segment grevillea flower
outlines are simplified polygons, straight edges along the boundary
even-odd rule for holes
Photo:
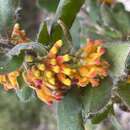
[[[55,101],[60,101],[66,91],[73,87],[73,85],[80,87],[84,87],[90,84],[94,87],[98,86],[101,78],[102,79],[108,75],[108,70],[109,66],[108,62],[104,60],[102,56],[103,56],[106,50],[103,48],[102,44],[103,44],[101,40],[88,40],[86,44],[86,45],[79,49],[78,53],[77,53],[72,56],[68,54],[61,55],[60,56],[59,51],[63,44],[62,40],[58,40],[52,47],[46,56],[43,57],[38,59],[35,64],[32,55],[26,56],[25,59],[27,67],[25,72],[22,75],[27,84],[33,89],[34,89],[39,99],[46,103],[50,105]],[[6,90],[12,89],[16,89],[20,87],[17,81],[18,76],[20,76],[21,69],[20,71],[20,69],[13,72],[7,74],[1,75],[0,76],[0,84],[2,84]],[[21,30],[19,24],[16,24],[14,27],[11,38],[13,43],[15,44],[19,44],[27,42],[29,42],[29,40],[26,36],[25,31]]]
[[[87,44],[82,48],[80,48],[80,52],[81,52],[78,56],[80,57],[76,63],[78,67],[73,68],[70,64],[71,56],[67,54],[63,55],[59,55],[58,52],[59,50],[62,46],[62,40],[58,40],[50,50],[47,56],[43,57],[42,60],[34,65],[28,70],[24,76],[25,81],[36,91],[37,95],[41,100],[50,105],[51,104],[55,101],[58,101],[62,99],[64,92],[71,88],[74,84],[80,87],[84,87],[90,84],[94,87],[99,85],[100,80],[108,75],[108,69],[109,65],[107,61],[105,61],[102,57],[105,52],[105,50],[102,46],[102,41],[98,40],[92,41],[93,40],[88,40]]]
[[[61,40],[58,40],[50,50],[47,56],[43,57],[43,58],[40,62],[35,65],[32,66],[31,69],[28,70],[25,76],[24,76],[26,81],[29,83],[32,88],[36,90],[37,95],[40,99],[48,104],[52,104],[53,101],[57,100],[61,100],[61,99],[63,95],[63,91],[67,90],[65,89],[70,89],[70,88],[72,84],[72,74],[74,70],[70,68],[69,64],[68,63],[71,59],[71,57],[67,54],[60,56],[62,55],[58,55],[58,50],[62,47],[62,43],[63,44]]]
[[[102,47],[102,41],[98,40],[92,41],[94,40],[88,40],[85,46],[80,50],[81,52],[80,57],[81,57],[78,64],[79,64],[79,67],[78,67],[76,72],[74,76],[74,78],[78,80],[78,82],[77,84],[82,87],[86,86],[86,85],[90,84],[94,87],[99,85],[99,83],[100,79],[98,78],[103,78],[107,76],[108,74],[108,69],[109,65],[108,62],[102,59],[102,56],[105,52],[105,48]]]
[[[25,31],[21,29],[20,25],[17,23],[16,23],[13,28],[13,30],[11,36],[11,41],[13,44],[17,44],[26,43],[30,41],[28,37],[26,36],[26,32]]]
[[[18,81],[17,83],[17,78],[19,75],[19,71],[15,71],[8,74],[2,75],[0,75],[0,84],[3,85],[4,89],[7,90],[19,88]]]
[[[7,74],[0,75],[0,84],[3,85],[4,89],[6,90],[15,89],[19,88],[18,81],[17,83],[17,78],[20,74],[20,71],[18,70],[15,71]],[[29,40],[26,35],[25,31],[20,29],[20,26],[17,22],[14,26],[11,36],[11,42],[14,44],[19,44],[24,43],[29,41]]]

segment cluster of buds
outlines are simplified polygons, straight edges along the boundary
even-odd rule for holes
[[[19,71],[15,71],[8,74],[2,75],[0,75],[0,83],[4,88],[6,90],[15,89],[19,88],[18,81],[17,83],[17,78],[19,75]]]
[[[108,68],[109,66],[108,62],[103,59],[102,60],[102,56],[105,52],[105,48],[102,47],[102,41],[98,40],[92,41],[94,40],[88,40],[86,44],[80,51],[81,51],[79,63],[79,67],[78,67],[76,72],[74,76],[74,78],[78,80],[78,81],[77,85],[83,87],[89,84],[90,84],[94,87],[98,86],[99,84],[100,79],[98,78],[103,78],[107,76],[108,72]]]
[[[13,28],[13,30],[11,36],[11,42],[16,45],[17,44],[25,43],[29,42],[29,39],[26,35],[25,31],[21,29],[20,25],[17,23],[16,23]]]
[[[57,100],[58,101],[62,99],[63,93],[65,91],[71,88],[71,87],[73,83],[73,72],[76,70],[71,69],[70,65],[68,63],[71,59],[71,58],[68,54],[64,55],[58,55],[58,52],[62,45],[63,44],[61,40],[60,40],[56,42],[50,50],[47,56],[43,57],[41,61],[35,65],[32,66],[26,73],[24,77],[27,83],[29,83],[29,87],[30,86],[36,91],[37,95],[41,100],[50,105],[51,104],[55,101]]]

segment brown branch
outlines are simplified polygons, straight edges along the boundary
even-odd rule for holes
[[[7,49],[11,49],[16,45],[14,45],[8,40],[6,40],[0,39],[0,47]]]

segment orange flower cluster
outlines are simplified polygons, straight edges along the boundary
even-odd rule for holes
[[[37,95],[41,100],[50,105],[51,103],[52,105],[53,101],[57,100],[57,101],[62,99],[63,93],[65,90],[70,88],[72,84],[72,78],[73,72],[74,70],[70,68],[69,64],[68,63],[70,60],[71,59],[69,55],[67,54],[62,56],[58,55],[58,51],[61,47],[62,45],[62,41],[60,40],[58,40],[50,50],[47,56],[42,59],[37,65],[33,65],[30,70],[29,69],[24,77],[27,83],[36,91]]]
[[[26,35],[25,31],[21,29],[20,25],[17,23],[16,23],[13,28],[12,34],[11,37],[11,42],[14,44],[18,44],[25,43],[29,42],[29,39]]]
[[[19,71],[15,71],[8,74],[2,75],[0,75],[0,84],[3,85],[4,89],[7,90],[19,88],[18,81],[17,83],[17,78],[19,75]]]
[[[18,77],[20,73],[19,70],[17,70],[15,71],[7,74],[1,75],[0,76],[0,84],[3,85],[4,89],[7,90],[19,88],[17,80],[17,76]],[[29,41],[29,40],[26,36],[26,35],[25,31],[20,29],[20,26],[17,22],[14,26],[11,36],[12,43],[17,44],[19,44],[24,43]]]
[[[58,55],[58,50],[61,48],[62,44],[62,40],[58,40],[50,50],[47,56],[44,57],[38,64],[34,65],[28,70],[24,76],[24,78],[29,85],[31,87],[36,91],[37,95],[41,100],[49,105],[53,103],[53,101],[57,101],[61,100],[64,92],[65,91],[71,88],[73,84],[80,86],[78,87],[83,87],[88,85],[89,84],[90,84],[94,87],[99,85],[99,78],[103,78],[107,76],[109,64],[104,59],[103,61],[102,56],[105,52],[105,50],[102,46],[102,42],[99,40],[94,40],[96,41],[89,40],[86,45],[82,48],[80,50],[80,58],[77,63],[78,67],[75,68],[75,69],[71,67],[69,63],[70,63],[71,58],[72,57],[67,54],[62,56]]]
[[[105,53],[105,49],[102,46],[102,41],[98,40],[92,41],[93,40],[88,40],[87,44],[82,48],[81,49],[81,57],[79,62],[79,66],[80,66],[77,70],[74,76],[75,79],[78,79],[78,83],[77,83],[78,85],[83,87],[91,83],[92,86],[95,87],[99,85],[99,77],[101,78],[106,77],[108,73],[108,71],[109,63],[102,59],[102,55]]]
[[[94,40],[88,40],[85,46],[79,49],[79,53],[73,56],[67,55],[69,54],[61,55],[60,56],[59,51],[63,44],[61,40],[58,40],[53,46],[50,50],[47,55],[39,59],[38,59],[37,63],[33,63],[27,70],[23,73],[23,77],[26,82],[30,87],[34,89],[39,99],[40,99],[44,102],[50,105],[55,101],[60,101],[62,98],[65,92],[69,89],[74,85],[76,85],[80,87],[84,87],[90,84],[93,88],[94,87],[98,86],[100,80],[108,75],[108,70],[109,66],[108,62],[101,57],[105,54],[105,50],[102,45],[102,41],[98,40],[92,41]],[[0,84],[3,85],[6,90],[19,88],[19,85],[17,81],[17,78],[20,74],[20,69],[15,71],[4,75],[0,75]],[[24,43],[29,41],[29,40],[26,36],[25,31],[21,30],[19,24],[16,24],[14,27],[11,38],[13,43],[18,44]],[[25,60],[28,64],[33,62],[33,57],[26,57]],[[72,62],[75,61],[74,63]]]

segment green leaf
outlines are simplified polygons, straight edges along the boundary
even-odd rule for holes
[[[114,17],[112,12],[111,8],[104,4],[102,4],[100,8],[101,18],[103,22],[104,25],[107,26],[112,27],[117,29],[118,28],[119,28],[117,24],[116,17]]]
[[[91,120],[93,124],[98,124],[99,123],[108,117],[109,114],[113,114],[114,112],[113,108],[113,104],[108,104],[107,106],[97,113],[93,115],[91,116],[93,116]]]
[[[84,130],[83,123],[81,115],[81,102],[80,102],[78,97],[79,97],[78,93],[76,93],[80,90],[76,90],[76,92],[74,89],[68,92],[68,93],[60,103],[58,103],[57,113],[58,115],[58,130]]]
[[[68,28],[70,28],[72,24],[75,19],[75,18],[77,15],[77,14],[79,11],[81,7],[85,1],[86,0],[79,0],[75,2],[75,0],[60,0],[60,2],[58,6],[58,8],[56,12],[55,21],[58,21],[56,20],[61,19],[65,24]]]
[[[50,41],[50,38],[47,25],[47,22],[42,22],[40,26],[40,28],[37,39],[38,39],[38,42],[43,44],[44,45],[48,45]]]
[[[95,88],[91,88],[93,87],[89,86],[83,89],[83,93],[82,100],[84,107],[85,118],[86,117],[90,116],[89,115],[89,114],[93,114],[100,111],[102,109],[107,105],[111,97],[112,82],[109,78],[105,78],[107,79],[102,80],[100,84],[101,85]]]
[[[128,55],[130,51],[130,43],[125,43],[117,42],[115,43],[106,43],[105,46],[107,49],[107,51],[106,55],[108,56],[106,56],[109,61],[110,65],[110,74],[113,78],[115,77],[119,77],[124,74],[125,68],[126,68],[125,65],[126,60]]]
[[[58,20],[58,24],[59,24],[63,32],[64,37],[61,39],[65,42],[64,43],[61,49],[61,53],[64,54],[65,54],[71,51],[73,47],[72,40],[72,38],[70,32],[68,28],[63,22],[64,21]]]
[[[119,95],[119,96],[125,105],[129,107],[130,109],[130,84],[125,82],[124,82],[120,84],[119,85],[118,90],[117,91]]]
[[[33,95],[33,89],[30,88],[25,82],[21,74],[17,79],[20,89],[16,90],[16,93],[18,97],[20,100],[20,101],[25,102],[26,102],[30,101]]]
[[[130,31],[130,20],[129,13],[125,10],[124,6],[120,3],[116,4],[116,5],[113,9],[113,15],[116,19],[119,30],[124,34],[125,37]]]
[[[24,61],[24,57],[25,55],[24,51],[29,50],[33,50],[34,52],[40,56],[45,56],[43,55],[47,54],[47,52],[44,46],[43,45],[38,43],[33,42],[31,43],[26,43],[17,45],[8,52],[7,54],[0,56],[0,73],[2,74],[11,72],[16,70],[16,69],[20,68],[22,64]]]
[[[90,17],[94,23],[101,23],[100,12],[100,6],[97,1],[98,0],[87,0],[86,3],[87,4],[87,8],[89,7],[89,8],[89,11],[88,12]],[[87,10],[86,8],[87,11],[88,9]]]
[[[39,6],[43,8],[43,9],[47,9],[49,11],[54,12],[56,9],[59,2],[59,0],[52,0],[54,1],[50,0],[38,0]]]
[[[108,26],[107,27],[104,27],[104,39],[111,39],[112,42],[113,40],[119,40],[119,39],[122,39],[122,33],[120,31],[117,31],[117,30],[113,29]],[[110,40],[109,41],[110,41]]]
[[[75,3],[75,0],[60,0],[57,11],[56,12],[56,13],[53,24],[52,23],[51,35],[52,39],[54,42],[59,39],[61,39],[62,35],[62,32],[60,26],[57,24],[56,24],[59,19],[63,21],[63,22],[68,28],[69,29],[70,29],[75,19],[75,18],[81,7],[85,1],[86,0],[77,0]]]
[[[81,47],[80,46],[80,36],[81,28],[80,23],[78,19],[79,18],[76,18],[70,30],[71,35],[72,37],[73,45],[77,48]]]
[[[20,68],[20,67],[22,64],[24,60],[24,55],[25,54],[21,53],[18,55],[13,55],[15,56],[11,55],[7,55],[9,54],[1,56],[0,57],[0,74],[8,73],[16,70],[19,68]]]

